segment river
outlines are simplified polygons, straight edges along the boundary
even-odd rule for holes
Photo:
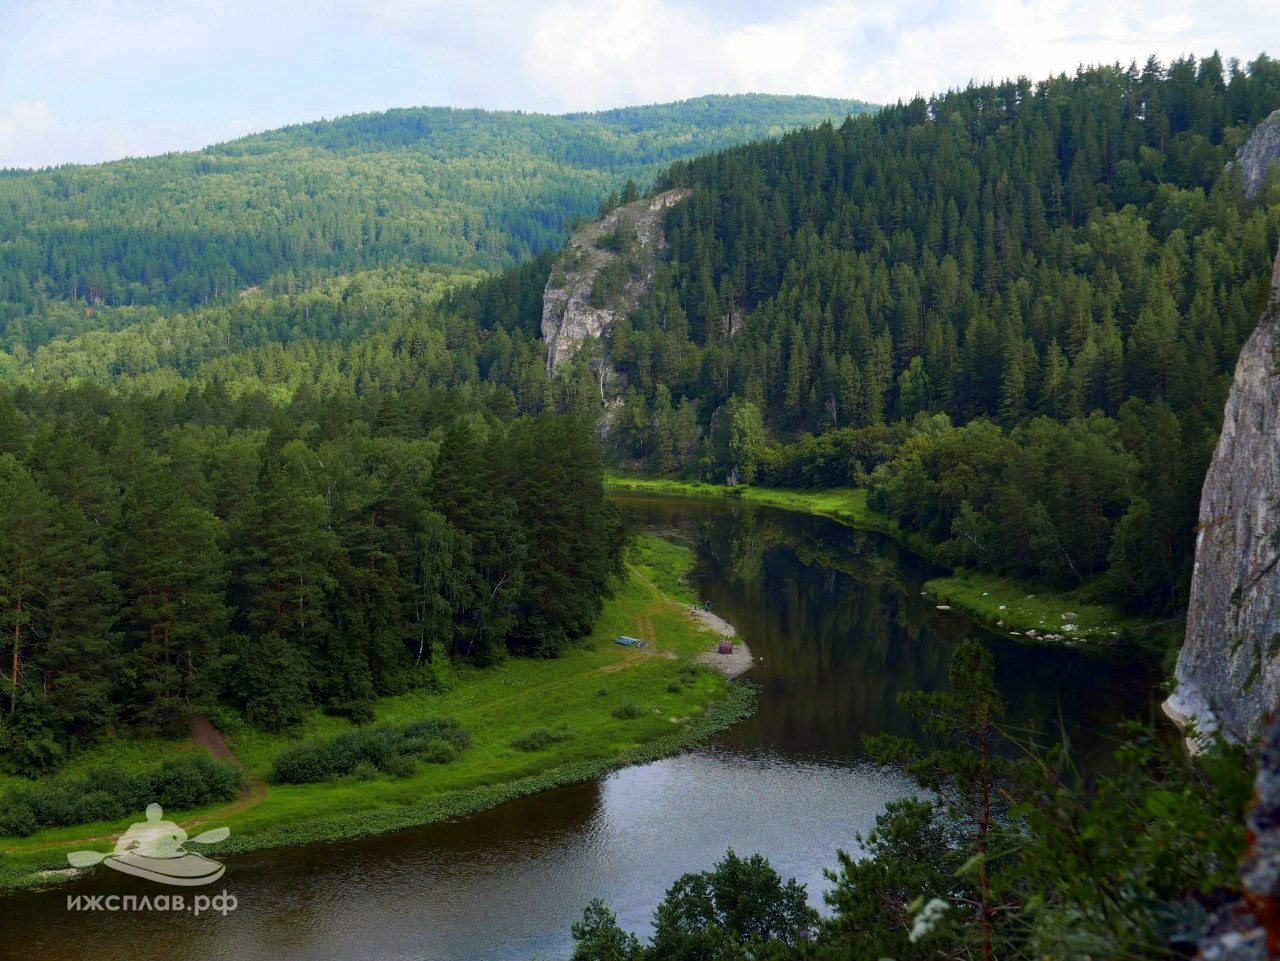
[[[983,632],[958,614],[938,611],[920,589],[936,571],[885,537],[854,531],[824,519],[728,501],[619,496],[645,526],[695,547],[697,589],[748,640],[758,662],[747,677],[762,687],[757,715],[689,753],[521,800],[466,820],[345,843],[256,852],[230,859],[222,887],[238,899],[232,913],[67,911],[68,894],[158,894],[156,886],[103,869],[60,889],[0,898],[8,949],[24,946],[18,957],[48,961],[321,961],[498,961],[569,956],[569,927],[592,897],[604,897],[625,927],[644,935],[652,910],[678,875],[710,866],[729,849],[766,855],[781,873],[803,881],[817,907],[838,847],[856,851],[856,834],[869,830],[887,802],[912,790],[903,775],[866,763],[859,748],[860,734],[877,731],[916,733],[894,698],[901,691],[942,686],[954,641],[973,632],[988,638],[1012,722],[1058,723],[1087,752],[1102,753],[1109,730],[1121,715],[1151,716],[1156,705],[1150,668],[1080,651],[1023,646]]]

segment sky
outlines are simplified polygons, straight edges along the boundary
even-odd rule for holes
[[[846,97],[884,103],[981,81],[1023,75],[1037,79],[1087,63],[1144,62],[1152,53],[1164,61],[1189,53],[1253,60],[1269,39],[1280,57],[1274,0],[684,0],[83,0],[0,0],[0,168],[91,162],[199,147],[286,124],[403,106],[472,106],[557,113],[677,100],[709,93],[758,92]]]

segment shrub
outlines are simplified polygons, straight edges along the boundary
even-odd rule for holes
[[[227,800],[235,797],[240,787],[240,771],[233,766],[218,762],[203,753],[165,762],[146,776],[150,787],[150,800],[158,802],[165,808],[181,809],[196,807],[217,800]]]
[[[679,679],[680,683],[688,685],[695,683],[700,675],[710,669],[705,666],[695,663],[685,663],[680,666],[679,671]]]
[[[52,778],[30,784],[11,787],[0,796],[0,834],[20,836],[30,834],[44,827],[66,826],[123,817],[132,812],[142,813],[148,803],[157,802],[167,809],[182,810],[236,797],[240,790],[242,777],[239,768],[199,753],[165,761],[155,768],[136,773],[129,773],[106,767],[93,768],[83,775]]]
[[[623,702],[614,709],[612,713],[614,717],[621,719],[634,719],[639,717],[645,712],[633,701],[628,700]]]
[[[360,766],[365,764],[394,776],[407,776],[413,773],[417,762],[448,763],[456,760],[469,745],[469,737],[455,720],[440,718],[424,718],[399,728],[385,726],[349,732],[330,738],[296,745],[281,752],[273,764],[273,780],[279,783],[310,783],[354,774]]]
[[[25,836],[34,833],[39,827],[34,811],[30,806],[17,800],[12,795],[17,792],[10,791],[6,794],[4,804],[0,806],[0,835],[13,836]]]
[[[534,728],[515,738],[510,742],[512,747],[520,751],[531,752],[542,750],[553,744],[562,742],[572,737],[572,733],[566,726],[562,725],[554,730],[543,727]]]
[[[450,763],[458,759],[462,752],[461,748],[451,742],[443,741],[432,741],[416,753],[419,760],[431,764],[441,764]]]
[[[404,778],[412,776],[418,768],[413,757],[407,754],[398,754],[387,759],[384,763],[382,769],[384,773],[395,778]]]
[[[106,791],[94,790],[78,797],[72,806],[73,823],[85,823],[99,821],[113,820],[124,816],[129,811],[118,799]]]
[[[352,770],[352,777],[357,780],[364,781],[374,780],[378,772],[376,767],[371,763],[367,761],[362,761]]]

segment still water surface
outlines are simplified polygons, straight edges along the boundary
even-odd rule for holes
[[[622,770],[598,781],[557,789],[465,820],[352,842],[254,853],[230,859],[222,886],[237,896],[239,908],[227,917],[66,911],[67,894],[158,893],[156,886],[103,870],[59,890],[0,898],[1,952],[23,946],[17,957],[47,961],[295,961],[486,961],[568,957],[570,925],[592,897],[605,897],[625,927],[641,933],[664,890],[682,873],[709,867],[731,847],[742,854],[761,852],[783,873],[805,883],[817,907],[837,848],[852,850],[887,802],[911,791],[903,776],[868,764],[860,757],[859,736],[870,731],[916,732],[894,700],[899,691],[942,686],[954,641],[979,630],[956,614],[940,612],[919,591],[924,580],[938,573],[890,541],[817,518],[726,502],[620,496],[647,527],[695,547],[697,589],[749,642],[758,662],[748,677],[763,688],[756,716],[680,757]],[[1025,647],[989,635],[1012,721],[1060,721],[1085,749],[1102,750],[1106,732],[1121,715],[1153,712],[1150,675],[1143,667],[1066,650]]]

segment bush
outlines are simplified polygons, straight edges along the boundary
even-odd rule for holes
[[[428,764],[440,764],[451,763],[460,757],[462,750],[455,744],[445,741],[432,741],[417,752],[418,759]]]
[[[424,718],[399,728],[383,727],[348,732],[331,738],[297,745],[282,751],[273,764],[273,780],[278,783],[309,783],[355,774],[362,765],[399,777],[413,774],[417,762],[448,763],[457,759],[470,743],[469,735],[452,719]]]
[[[124,804],[110,793],[102,790],[93,790],[79,797],[72,806],[73,823],[85,823],[112,820],[122,817],[128,812]]]
[[[622,703],[615,708],[612,713],[613,716],[620,719],[634,719],[639,717],[645,712],[633,701],[628,700]]]
[[[389,758],[383,763],[382,771],[393,778],[404,778],[412,776],[417,771],[417,765],[413,757],[407,754],[399,754]]]
[[[213,801],[234,798],[239,792],[241,780],[239,770],[231,765],[220,763],[203,754],[165,762],[147,776],[150,788],[150,800],[160,803],[164,808],[182,809],[197,807]]]
[[[709,670],[706,666],[694,663],[684,663],[679,669],[680,683],[685,684],[692,684],[696,682],[699,676]]]
[[[12,796],[15,792],[6,793],[4,805],[0,805],[0,835],[20,837],[29,835],[35,832],[39,827],[34,811],[29,805],[16,800]]]
[[[520,751],[531,752],[542,750],[553,744],[562,742],[572,737],[572,733],[564,724],[553,730],[544,727],[534,728],[515,738],[510,742],[512,747]]]
[[[25,836],[45,827],[65,826],[121,818],[132,812],[142,813],[148,803],[157,802],[167,809],[181,810],[235,798],[240,791],[242,775],[239,768],[199,753],[165,761],[155,768],[133,774],[106,767],[93,768],[82,776],[51,778],[30,784],[11,787],[0,796],[0,834]]]
[[[374,780],[378,772],[377,768],[371,763],[367,761],[362,761],[352,770],[352,777],[357,780],[364,781]]]

